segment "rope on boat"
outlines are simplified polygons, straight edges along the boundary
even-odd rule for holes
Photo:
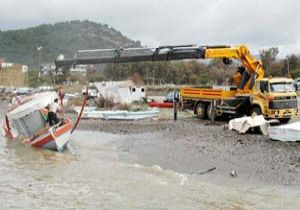
[[[85,106],[87,102],[88,96],[88,85],[87,85],[85,97],[83,103],[81,107],[81,109],[75,124],[73,128],[72,129],[71,133],[73,133],[79,123],[80,120]]]
[[[62,88],[60,87],[57,93],[60,101],[61,107],[64,108],[63,105],[63,101],[64,95],[62,91]]]
[[[8,138],[11,138],[9,139],[13,138],[13,136],[11,132],[11,129],[9,121],[7,114],[5,116],[5,120],[6,128],[5,127],[3,128],[8,130],[6,131],[8,132],[6,132],[8,136]]]
[[[13,93],[14,98],[15,97],[18,104],[19,106],[21,103],[21,101],[15,93]]]

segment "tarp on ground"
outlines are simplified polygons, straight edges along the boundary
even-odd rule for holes
[[[259,127],[260,127],[261,132],[265,135],[268,135],[268,131],[269,123],[264,119],[263,115],[259,115],[259,116],[250,117],[246,117],[236,118],[229,121],[229,126],[228,124],[229,130],[235,130],[240,133],[246,133],[250,128]]]
[[[272,139],[282,141],[300,141],[300,121],[296,122],[284,125],[270,127],[269,130],[269,137]]]

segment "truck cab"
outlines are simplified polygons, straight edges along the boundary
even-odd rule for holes
[[[253,92],[251,98],[252,109],[251,109],[250,113],[253,117],[253,115],[264,114],[265,118],[276,119],[280,120],[280,122],[285,123],[298,115],[298,106],[297,95],[294,87],[293,80],[289,78],[273,78],[269,78],[257,79],[253,88]]]

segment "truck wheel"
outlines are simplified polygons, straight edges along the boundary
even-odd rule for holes
[[[212,111],[212,106],[210,103],[207,107],[207,116],[209,120],[213,121],[213,119],[214,121],[213,116],[215,119],[216,115],[214,117]]]
[[[290,118],[283,118],[279,119],[279,120],[281,124],[285,124],[289,122],[290,120]]]
[[[250,116],[253,117],[257,116],[262,114],[262,112],[260,108],[256,106],[255,106],[251,108],[250,112]],[[255,127],[251,129],[251,131],[258,134],[262,134],[262,132],[260,128],[261,127]]]
[[[250,111],[250,116],[252,117],[257,116],[262,114],[262,112],[260,108],[256,106],[254,107],[252,107]]]
[[[199,102],[199,104],[198,102],[195,109],[195,113],[197,117],[201,119],[205,119],[206,117],[206,107],[204,103]]]

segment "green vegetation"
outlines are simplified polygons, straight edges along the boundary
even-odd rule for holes
[[[228,81],[235,71],[235,66],[226,66],[222,64],[221,60],[214,60],[209,64],[204,64],[195,60],[191,61],[161,62],[143,62],[139,63],[117,64],[110,64],[105,67],[104,72],[104,77],[108,80],[121,80],[129,78],[137,72],[143,79],[145,83],[150,84],[191,84],[195,85],[212,83],[223,84],[227,79]]]
[[[59,54],[63,54],[67,57],[72,57],[77,50],[82,49],[110,48],[127,47],[135,47],[140,46],[140,41],[133,41],[124,36],[118,31],[105,24],[100,24],[88,21],[72,21],[68,22],[62,22],[54,24],[46,24],[31,28],[20,30],[0,31],[0,58],[4,58],[9,62],[21,63],[27,65],[31,68],[39,69],[39,53],[37,49],[38,46],[42,46],[41,53],[41,63],[53,63]]]
[[[278,47],[273,47],[268,49],[260,51],[260,58],[263,64],[265,71],[265,76],[270,76],[268,75],[277,76],[290,76],[294,78],[300,77],[300,55],[291,54],[286,56],[284,59],[281,59],[277,58],[279,51]]]
[[[232,65],[224,65],[221,59],[214,59],[207,63],[200,63],[199,61],[195,61],[158,62],[147,62],[123,64],[111,64],[106,66],[103,73],[105,79],[110,80],[120,80],[128,78],[135,73],[139,74],[147,84],[170,84],[170,83],[179,85],[184,84],[198,85],[199,84],[217,84],[219,85],[232,83],[232,78],[237,68],[237,63],[233,63]],[[265,76],[292,76],[293,78],[300,77],[300,56],[292,54],[283,59],[278,58],[279,50],[276,46],[271,48],[263,50],[261,50],[259,57],[263,64],[265,71]]]

